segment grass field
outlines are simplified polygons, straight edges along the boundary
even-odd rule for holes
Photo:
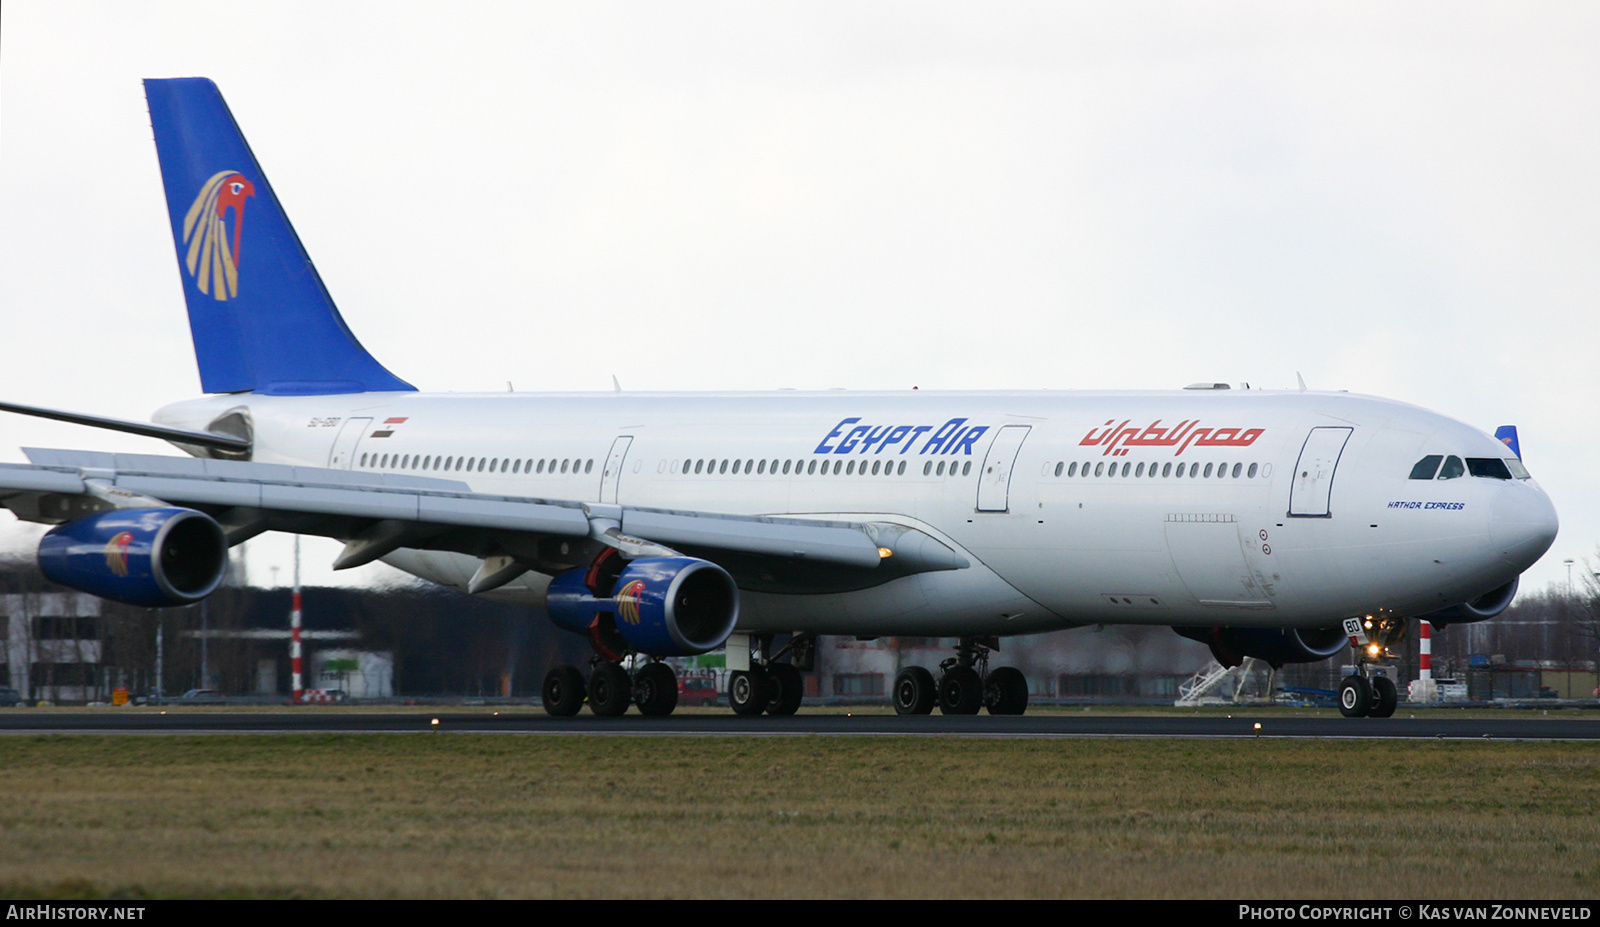
[[[412,735],[16,736],[1,737],[0,892],[10,897],[851,897],[1592,898],[1600,895],[1600,745],[1559,743],[1343,741],[998,740],[949,738],[635,738],[427,734]]]

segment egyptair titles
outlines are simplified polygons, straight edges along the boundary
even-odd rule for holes
[[[1103,447],[1102,456],[1125,456],[1132,448],[1175,448],[1174,456],[1180,455],[1191,446],[1204,447],[1250,447],[1266,429],[1230,427],[1221,428],[1199,427],[1199,420],[1182,420],[1175,426],[1164,428],[1160,427],[1162,420],[1158,420],[1143,428],[1129,426],[1129,418],[1117,424],[1114,419],[1105,422],[1101,428],[1091,429],[1080,442],[1080,446]]]
[[[968,418],[952,418],[940,426],[924,425],[862,425],[860,416],[842,419],[815,448],[814,454],[887,453],[898,447],[898,454],[907,454],[921,442],[917,455],[962,454],[973,455],[973,444],[990,429],[988,425],[967,426]]]
[[[886,453],[928,455],[973,454],[976,442],[991,429],[986,425],[968,425],[968,418],[953,418],[940,425],[884,425],[862,424],[861,417],[849,417],[838,422],[814,449],[814,454],[882,454]],[[1171,427],[1162,427],[1162,419],[1143,427],[1130,426],[1131,418],[1118,422],[1111,418],[1102,427],[1091,429],[1080,442],[1080,446],[1101,447],[1103,456],[1124,456],[1134,448],[1173,448],[1174,456],[1180,455],[1190,447],[1249,447],[1264,433],[1265,428],[1201,427],[1198,419],[1186,419]]]

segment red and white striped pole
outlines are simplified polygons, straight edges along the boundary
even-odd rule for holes
[[[1431,638],[1432,624],[1427,621],[1420,621],[1420,629],[1419,679],[1431,680]]]
[[[296,534],[294,546],[294,577],[292,591],[291,624],[292,704],[302,704],[303,694],[303,675],[301,633],[302,625],[302,603],[300,579],[300,536]]]

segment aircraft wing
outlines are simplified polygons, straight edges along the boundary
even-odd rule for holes
[[[478,493],[456,480],[226,460],[27,448],[30,464],[0,464],[0,503],[25,520],[57,525],[108,509],[175,505],[203,512],[220,524],[231,546],[269,529],[329,537],[346,542],[335,568],[357,567],[401,548],[453,551],[488,560],[472,591],[483,592],[531,568],[550,575],[587,564],[603,545],[616,548],[626,557],[689,554],[721,564],[743,588],[767,591],[827,591],[869,587],[911,573],[965,568],[969,562],[934,538],[914,529],[886,523],[825,521],[678,511]]]

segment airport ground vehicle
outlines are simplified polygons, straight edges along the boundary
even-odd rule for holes
[[[721,695],[718,691],[715,677],[710,674],[697,674],[693,675],[680,675],[678,679],[678,706],[705,706],[717,704],[721,699]]]

